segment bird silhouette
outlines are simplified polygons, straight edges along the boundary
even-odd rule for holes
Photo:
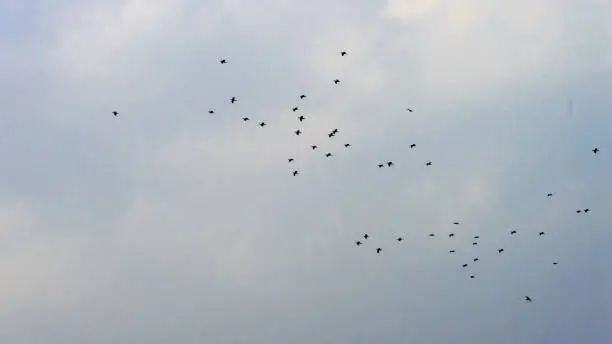
[[[538,235],[538,236],[542,236],[545,235],[545,232],[541,231],[543,232],[539,232]]]
[[[475,262],[479,261],[479,258],[475,257],[476,258],[473,258],[474,263]]]
[[[599,149],[597,148],[595,148],[592,150],[594,154],[597,154],[599,151]]]
[[[337,84],[341,81],[339,79],[335,79],[334,82],[334,84]]]
[[[332,133],[329,133],[328,136],[330,138],[334,136],[335,135],[332,131]]]
[[[294,161],[294,158],[288,158],[288,162],[290,162],[290,163]]]
[[[454,252],[455,254],[455,250],[449,250],[449,253],[453,254]]]
[[[298,117],[298,119],[301,123],[305,118],[305,116],[301,115]]]
[[[336,128],[332,130],[333,135],[334,134],[337,134],[339,131],[340,130]]]
[[[402,237],[398,237],[396,240],[399,242],[400,242],[404,239]]]
[[[212,109],[207,112],[210,114],[214,114],[214,109],[213,111]]]
[[[583,211],[586,213],[587,213],[591,210],[589,208],[585,208]]]
[[[472,238],[476,239],[479,239],[479,236],[477,235]]]
[[[410,148],[415,148],[416,146],[416,144],[412,144],[411,143]]]
[[[462,267],[464,268],[468,267],[468,266],[467,262],[466,264],[463,264]]]
[[[343,145],[345,146],[343,147],[347,148],[351,146],[351,144],[347,143]]]
[[[448,236],[450,237],[448,238],[453,237],[454,237],[454,233],[450,233]]]
[[[334,155],[333,154],[328,152],[328,153],[325,154],[326,157],[330,157]]]
[[[316,145],[311,145],[311,149],[314,150],[318,148],[318,146]]]
[[[552,193],[548,193],[547,196],[548,197],[550,197],[554,195]]]
[[[219,61],[222,65],[223,64],[227,63],[226,59],[222,59]]]
[[[300,99],[302,99],[306,98],[306,95],[302,94],[301,96],[300,94]]]
[[[532,299],[528,296],[524,296],[525,301],[531,303],[532,301]]]
[[[511,230],[510,233],[510,235],[514,235],[518,233],[517,232],[516,230]]]
[[[382,250],[382,248],[377,248],[376,250],[377,254],[381,254],[380,253]]]
[[[364,239],[368,239],[369,237],[369,236],[366,232],[363,236]]]
[[[553,262],[553,265],[557,265],[559,263],[557,262]]]
[[[392,161],[388,161],[387,164],[388,167],[392,167],[394,163]]]
[[[245,121],[245,122],[251,120],[247,117],[243,117],[242,120]]]
[[[261,127],[263,127],[267,124],[264,122],[260,122],[259,125]]]
[[[294,132],[294,133],[299,136],[302,132],[298,129]]]
[[[378,164],[378,168],[380,168],[384,167],[384,164]]]
[[[118,115],[118,112],[117,111],[113,111],[113,115],[116,116]]]
[[[297,107],[293,107],[292,110],[294,112],[298,110],[300,108],[296,106]]]
[[[470,279],[474,279],[476,277],[474,275],[470,275]]]
[[[504,249],[502,248],[497,250],[499,254],[503,253],[504,251]]]
[[[343,56],[347,55],[347,52],[346,51],[342,51],[341,50],[340,55]]]
[[[426,166],[431,166],[432,164],[432,162],[430,161],[426,163]]]
[[[236,102],[237,101],[236,97],[232,97],[231,99],[230,97],[230,101],[232,104]]]
[[[361,241],[357,241],[354,243],[358,246],[362,244],[362,242]]]
[[[479,244],[477,242],[473,242],[472,245],[475,246]]]
[[[410,108],[405,109],[410,112],[412,112],[414,111]]]
[[[459,222],[453,222],[454,225],[458,225],[461,223]]]
[[[429,237],[433,237],[436,235],[434,233],[430,233],[429,236]]]
[[[576,213],[580,213],[583,211],[581,210],[576,210]]]
[[[300,173],[296,170],[292,172],[293,176],[296,176]]]

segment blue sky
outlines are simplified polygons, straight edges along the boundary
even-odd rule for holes
[[[0,148],[3,159],[0,182],[0,342],[10,343],[409,343],[602,343],[612,341],[612,276],[608,270],[612,199],[610,185],[612,134],[612,4],[599,1],[478,1],[474,0],[362,1],[168,1],[0,1],[0,102]],[[307,119],[300,125],[290,108],[297,105]],[[353,244],[365,231],[372,236],[359,248]],[[394,168],[377,169],[378,162],[394,160]],[[333,127],[341,132],[331,140],[326,135]],[[590,214],[575,214],[576,209],[589,207]],[[255,124],[263,119],[270,125],[262,129]],[[523,295],[531,295],[533,304],[523,302]],[[472,246],[472,236],[479,235],[478,246]]]

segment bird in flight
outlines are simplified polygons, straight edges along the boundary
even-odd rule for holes
[[[409,108],[405,109],[410,112],[413,112],[413,109]]]
[[[300,99],[302,99],[306,98],[306,95],[302,94],[301,96],[300,94]]]
[[[299,136],[302,132],[298,129],[294,132],[294,133]]]
[[[514,235],[518,233],[517,232],[516,230],[511,230],[510,233],[510,235]]]
[[[504,249],[502,248],[500,249],[498,249],[498,253],[500,254],[504,252]]]
[[[468,264],[466,263],[461,266],[464,268],[468,267]]]
[[[331,133],[336,134],[339,132],[339,129],[335,128],[336,129],[333,129]]]
[[[237,101],[236,97],[232,97],[231,99],[230,97],[230,101],[232,104],[236,102]]]
[[[436,234],[433,233],[429,234],[429,237],[434,237],[435,235]]]
[[[599,151],[599,149],[597,148],[595,148],[592,150],[594,154],[597,154]]]
[[[363,236],[364,239],[368,239],[369,237],[369,236],[366,232]]]
[[[222,65],[223,64],[227,63],[226,59],[222,59],[219,61]]]
[[[343,147],[347,148],[351,146],[349,143],[347,143],[343,145],[345,146]]]
[[[242,120],[245,122],[251,120],[247,117],[243,117]]]
[[[416,144],[412,144],[411,143],[410,148],[415,148],[416,146]]]
[[[393,162],[392,161],[388,161],[387,164],[388,167],[392,167],[393,166]]]
[[[318,146],[316,145],[311,145],[311,149],[314,150],[318,148]]]
[[[212,109],[207,112],[210,114],[214,114],[214,109],[213,111]]]
[[[382,248],[377,248],[376,250],[377,254],[381,254],[380,253],[382,250]]]
[[[329,152],[325,154],[326,157],[330,157],[333,156],[331,152],[330,154]]]
[[[305,118],[305,116],[301,115],[298,117],[298,119],[301,123]]]
[[[587,213],[591,210],[589,208],[585,208],[583,211],[586,213]]]
[[[528,296],[524,296],[525,301],[531,303],[532,301],[532,299]]]
[[[449,253],[453,254],[454,252],[455,254],[455,250],[449,250]]]
[[[474,263],[475,262],[479,261],[479,258],[475,257],[476,258],[473,258]]]
[[[477,235],[472,238],[476,239],[479,239],[479,236]]]
[[[294,112],[298,110],[300,108],[296,106],[297,107],[293,107],[292,110]]]
[[[431,166],[432,164],[432,162],[430,161],[426,163],[426,166]]]
[[[470,279],[474,279],[476,277],[474,275],[470,275]]]
[[[362,244],[362,242],[361,241],[357,241],[354,243],[358,246]]]
[[[296,170],[292,172],[293,176],[296,176],[300,173]]]
[[[264,122],[260,122],[259,125],[261,127],[263,127],[267,124]]]
[[[113,115],[116,116],[118,115],[118,112],[117,111],[113,111]]]
[[[335,79],[334,82],[334,84],[337,84],[341,81],[339,79]]]
[[[554,195],[552,193],[548,193],[547,196],[547,197],[551,197]]]
[[[559,263],[557,262],[553,262],[553,265],[557,265]]]
[[[384,167],[384,164],[378,164],[378,168],[380,168]]]
[[[347,55],[347,52],[346,51],[342,51],[341,50],[340,55],[343,56]]]
[[[576,210],[576,213],[580,213],[583,211],[581,210]]]
[[[290,163],[294,161],[294,158],[288,158],[288,162]]]
[[[450,237],[448,238],[453,237],[454,237],[454,233],[450,233],[448,236]]]
[[[453,222],[454,225],[458,225],[461,223],[459,222]]]
[[[543,232],[539,232],[538,235],[538,236],[542,236],[545,235],[545,232],[541,231]]]
[[[404,239],[402,237],[398,237],[396,240],[399,242],[400,242]]]
[[[473,242],[472,245],[475,246],[479,244],[477,242]]]

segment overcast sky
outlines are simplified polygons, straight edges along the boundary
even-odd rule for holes
[[[92,0],[34,1],[0,0],[0,280],[0,343],[60,343],[279,343],[390,343],[563,344],[612,342],[611,222],[612,218],[612,3],[608,1],[344,0],[331,1],[247,0]],[[371,237],[358,248],[354,242],[367,232]],[[396,165],[379,169],[377,163],[390,160]],[[331,139],[326,134],[335,127],[341,131]],[[591,208],[589,214],[575,214],[581,208]]]

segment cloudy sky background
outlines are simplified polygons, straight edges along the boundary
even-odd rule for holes
[[[486,1],[454,0],[324,1],[242,0],[22,1],[0,0],[0,151],[0,343],[24,343],[601,343],[612,341],[612,284],[610,243],[612,148],[612,3],[605,1]],[[308,119],[300,126],[290,109],[297,104]],[[359,249],[352,243],[366,231],[372,237]],[[395,168],[376,169],[376,163],[393,159]],[[339,127],[340,134],[330,141],[325,133]],[[586,206],[593,210],[586,216],[573,212]],[[477,248],[470,245],[473,234],[482,237]],[[254,123],[262,119],[270,125],[262,130]],[[289,174],[294,167],[302,172],[296,179]],[[509,229],[519,229],[519,237],[509,237]],[[291,132],[299,127],[305,132],[298,138]],[[332,160],[321,156],[328,150],[336,155]],[[393,240],[402,234],[407,240],[399,245]],[[522,296],[530,295],[535,302],[526,305]],[[319,144],[321,151],[311,152],[309,144]],[[254,120],[246,124],[239,119],[245,114]]]

